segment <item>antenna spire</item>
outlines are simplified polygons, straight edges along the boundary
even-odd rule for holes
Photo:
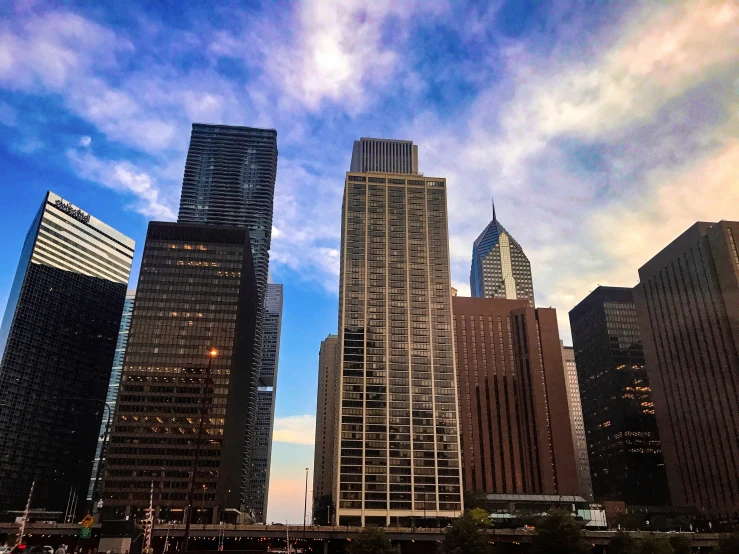
[[[494,196],[492,199],[492,204],[493,220],[494,222],[497,221],[496,214],[495,206],[494,201]]]

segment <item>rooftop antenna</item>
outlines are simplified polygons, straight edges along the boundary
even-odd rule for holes
[[[492,204],[493,220],[494,222],[497,221],[496,214],[495,206],[494,201],[494,197],[490,197],[492,198]]]

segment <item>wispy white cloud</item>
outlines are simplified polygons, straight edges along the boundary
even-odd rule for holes
[[[273,441],[293,444],[314,445],[315,427],[315,415],[294,415],[292,416],[276,417],[274,423]]]
[[[160,220],[172,220],[177,217],[172,199],[163,197],[162,189],[156,177],[142,170],[129,161],[119,161],[101,160],[88,150],[82,150],[70,149],[66,154],[73,167],[83,179],[92,181],[111,189],[136,198],[133,208],[143,215]]]

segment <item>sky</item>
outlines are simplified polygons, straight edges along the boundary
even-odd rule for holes
[[[531,261],[537,305],[557,308],[562,339],[571,342],[567,312],[598,285],[634,286],[639,267],[695,221],[739,220],[739,0],[491,0],[308,0],[259,2],[73,1],[48,2],[0,0],[0,255],[0,309],[5,305],[26,231],[48,188],[137,241],[131,284],[135,287],[148,220],[175,220],[192,122],[244,125],[277,129],[279,150],[270,269],[274,281],[285,285],[285,296],[268,521],[302,521],[305,467],[312,467],[319,341],[336,331],[341,199],[353,141],[363,136],[411,140],[419,145],[419,168],[425,175],[447,177],[452,278],[461,295],[468,294],[472,242],[491,219],[493,195],[498,218],[524,249]]]

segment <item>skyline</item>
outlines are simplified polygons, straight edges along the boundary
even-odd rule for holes
[[[285,305],[271,493],[291,507],[285,516],[298,522],[303,510],[293,491],[302,491],[303,468],[311,466],[319,344],[336,326],[341,191],[353,141],[365,136],[412,140],[419,145],[419,164],[426,174],[448,178],[453,285],[466,295],[472,241],[489,221],[489,197],[495,195],[498,214],[529,256],[539,305],[557,307],[562,338],[571,345],[566,312],[598,285],[634,286],[639,267],[696,220],[736,219],[739,120],[733,78],[739,65],[739,10],[734,2],[681,2],[677,3],[615,2],[603,9],[528,2],[529,13],[518,13],[514,2],[499,2],[490,9],[437,2],[419,4],[302,2],[291,11],[281,2],[249,12],[232,5],[208,12],[192,6],[171,14],[166,8],[133,3],[126,9],[80,2],[74,12],[47,9],[30,1],[10,4],[0,30],[0,163],[5,175],[2,255],[11,262],[0,273],[0,305],[4,308],[24,235],[43,194],[49,188],[135,239],[139,245],[129,286],[135,289],[147,220],[174,220],[192,121],[276,128],[280,140],[271,264],[274,281],[285,284]],[[284,12],[297,31],[286,41],[277,15]],[[475,25],[463,26],[461,13],[474,14]]]

